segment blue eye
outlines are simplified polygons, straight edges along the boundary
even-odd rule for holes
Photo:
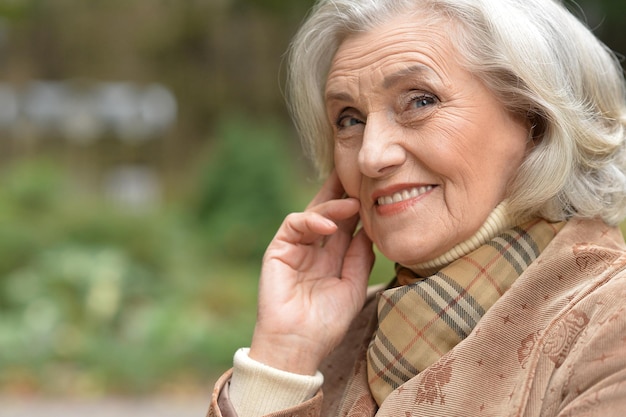
[[[422,94],[411,98],[410,102],[410,106],[416,108],[422,108],[436,103],[436,98],[432,96]]]
[[[340,128],[349,128],[362,123],[362,121],[357,118],[354,117],[349,115],[344,115],[339,118],[337,122],[337,126]]]

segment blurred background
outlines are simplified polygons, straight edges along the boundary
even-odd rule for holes
[[[0,0],[0,416],[5,405],[17,399],[197,396],[207,403],[214,379],[229,367],[235,348],[248,345],[254,321],[258,271],[262,252],[287,212],[301,209],[317,189],[316,176],[301,151],[283,102],[283,56],[290,38],[314,1],[310,0]],[[626,0],[580,0],[579,6],[570,5],[609,46],[620,54],[626,53]],[[388,280],[391,266],[382,259],[376,266],[373,280]]]

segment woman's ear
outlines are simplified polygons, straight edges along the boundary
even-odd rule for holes
[[[533,110],[529,110],[527,114],[527,118],[529,129],[529,133],[528,140],[535,145],[539,144],[542,140],[545,133],[546,125],[545,120],[537,111]]]

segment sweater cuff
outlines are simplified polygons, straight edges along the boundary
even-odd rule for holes
[[[248,357],[249,348],[242,348],[235,353],[232,379],[230,383],[229,391],[231,402],[239,417],[258,417],[299,405],[313,397],[323,384],[323,375],[318,371],[315,376],[295,374],[270,367]]]

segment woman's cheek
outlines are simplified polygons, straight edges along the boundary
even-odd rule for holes
[[[358,166],[358,158],[354,156],[347,149],[343,148],[343,149],[336,146],[334,155],[335,159],[335,167],[338,176],[348,196],[356,198],[360,198],[359,194],[360,184],[360,172]]]

